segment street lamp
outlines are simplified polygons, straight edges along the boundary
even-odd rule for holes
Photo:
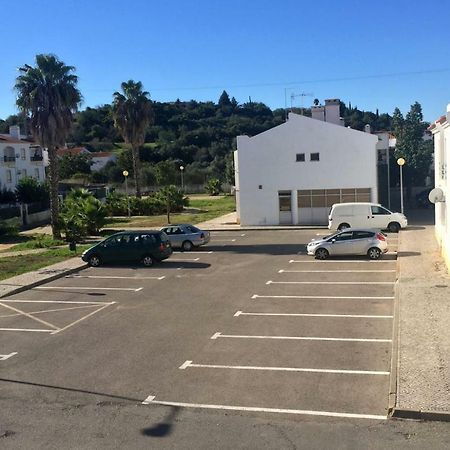
[[[403,215],[404,211],[403,192],[403,179],[402,168],[405,163],[405,159],[401,157],[397,159],[397,164],[399,165],[400,169],[400,190],[401,208],[401,212]]]
[[[128,185],[127,181],[129,174],[130,173],[126,170],[125,169],[122,173],[125,179],[125,188],[127,200],[127,205],[128,217],[130,217],[131,216],[129,199],[128,190]]]
[[[184,166],[182,165],[178,168],[180,168],[181,176],[181,189],[183,193],[184,191],[184,180],[183,176]]]

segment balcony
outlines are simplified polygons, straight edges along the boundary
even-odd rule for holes
[[[15,162],[15,156],[4,156],[3,161],[4,159],[4,162],[8,163]]]
[[[43,156],[41,155],[35,155],[30,157],[30,161],[35,162],[43,161]]]

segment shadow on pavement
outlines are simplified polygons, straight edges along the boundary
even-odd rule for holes
[[[173,422],[176,417],[179,413],[180,407],[176,406],[171,406],[171,410],[164,420],[164,421],[150,427],[142,429],[141,432],[144,436],[155,437],[164,437],[168,435],[172,432]]]
[[[402,252],[398,252],[398,256],[401,257],[418,256],[422,255],[421,254],[421,252],[407,251],[400,251]]]
[[[300,252],[306,252],[306,244],[302,243],[296,244],[264,244],[242,245],[237,244],[222,246],[209,245],[205,248],[210,251],[219,252],[229,252],[241,254],[256,254],[279,255],[294,255]]]

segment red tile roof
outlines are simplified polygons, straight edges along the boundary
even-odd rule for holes
[[[431,131],[435,128],[437,124],[444,124],[442,123],[446,122],[447,118],[444,114],[435,121],[435,122],[430,125],[427,130],[430,131]]]
[[[90,153],[86,148],[82,147],[75,147],[73,148],[61,148],[57,149],[57,155],[59,156],[63,156],[67,154],[73,155],[77,155],[83,153]]]

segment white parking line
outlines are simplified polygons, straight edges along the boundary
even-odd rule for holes
[[[277,284],[299,284],[328,285],[392,285],[396,282],[381,282],[351,281],[274,281],[270,280],[266,282],[266,285]]]
[[[310,296],[288,295],[261,295],[255,294],[250,298],[254,299],[261,298],[266,298],[289,299],[367,299],[390,300],[395,298],[392,296],[325,296],[321,295],[315,296]]]
[[[287,270],[281,269],[277,272],[280,273],[393,273],[397,271],[395,270]]]
[[[235,239],[214,239],[214,242],[234,242],[237,240]]]
[[[383,263],[397,263],[397,261],[395,260],[323,260],[319,261],[313,260],[290,260],[289,263],[313,263],[317,264],[328,263],[337,263],[341,264],[350,263],[355,263],[359,264],[364,263],[368,264]]]
[[[229,234],[215,233],[211,233],[212,238],[213,237],[215,236],[228,237],[232,237],[236,236],[243,237],[247,235],[245,233],[237,235],[238,234]]]
[[[65,311],[78,309],[89,308],[97,307],[99,305],[92,304],[94,305],[88,305],[78,306],[66,308],[61,308],[46,310],[45,310],[32,311],[28,313],[33,315],[38,314],[43,314],[51,312]],[[0,315],[0,318],[15,317],[23,315],[20,313],[13,313],[15,314],[4,315]]]
[[[192,403],[179,402],[157,401],[154,395],[150,395],[141,403],[145,405],[152,404],[168,406],[205,409],[230,410],[235,411],[258,412],[301,415],[317,416],[334,417],[356,419],[386,420],[388,416],[379,415],[346,413],[308,410],[286,409],[275,408],[255,407],[210,404]]]
[[[194,261],[199,261],[200,258],[196,257],[198,258],[170,258],[169,262],[179,262]]]
[[[4,361],[18,354],[18,352],[11,352],[13,353],[2,355],[0,353],[0,361]]]
[[[7,303],[47,303],[68,304],[78,304],[95,305],[114,304],[117,302],[106,302],[84,301],[71,301],[59,300],[61,301],[55,300],[4,300],[3,298],[2,302]]]
[[[285,340],[296,340],[319,341],[328,341],[351,342],[360,342],[383,343],[390,343],[393,341],[390,339],[368,338],[346,338],[324,337],[300,336],[289,336],[247,335],[225,335],[220,332],[216,332],[210,339],[215,340],[219,338],[225,338],[248,339],[262,339]]]
[[[325,369],[303,368],[284,367],[262,366],[219,365],[215,364],[198,364],[191,361],[185,361],[178,369],[184,370],[190,367],[195,368],[229,369],[242,370],[271,371],[299,372],[316,373],[342,374],[359,375],[381,375],[385,376],[390,374],[390,372],[382,371],[349,370]]]
[[[189,254],[211,254],[215,252],[213,251],[188,251],[190,252],[186,252]],[[183,251],[178,252],[177,250],[177,253],[181,254],[185,254],[187,253],[185,252],[181,252]]]
[[[128,291],[137,292],[141,291],[144,287],[136,288],[123,288],[101,287],[79,287],[75,286],[69,287],[65,286],[63,287],[51,286],[38,286],[40,287],[35,287],[31,289],[38,290],[90,290],[95,291],[99,290],[118,291]]]
[[[54,330],[44,329],[31,329],[13,328],[0,328],[0,331],[7,331],[32,332],[36,332],[53,333]]]
[[[125,279],[136,280],[149,279],[162,280],[166,277],[164,276],[157,277],[153,276],[148,277],[142,276],[103,276],[83,275],[68,275],[64,277],[67,278],[78,278],[99,279]]]
[[[376,319],[392,319],[394,316],[386,315],[366,315],[344,314],[324,314],[302,313],[267,313],[249,312],[237,311],[234,315],[234,317],[245,316],[270,316],[303,317],[309,317],[332,318],[353,318]]]

